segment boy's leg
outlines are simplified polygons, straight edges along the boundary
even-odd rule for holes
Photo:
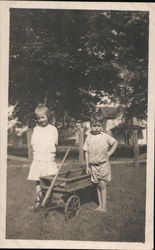
[[[100,190],[101,202],[100,211],[107,212],[107,205],[106,207],[107,203],[107,191],[106,182],[102,180],[99,181]]]
[[[100,210],[102,202],[101,199],[101,193],[99,184],[97,184],[97,194],[99,205],[96,209],[93,210]]]
[[[110,190],[109,192],[110,187],[110,183],[108,181],[106,185],[107,189],[107,200],[111,199],[108,197],[110,197],[109,194]]]

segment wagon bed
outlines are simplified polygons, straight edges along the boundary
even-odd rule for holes
[[[65,171],[60,173],[59,174],[54,185],[48,204],[49,204],[50,209],[52,209],[60,207],[64,207],[65,209],[65,217],[67,220],[72,217],[79,213],[80,207],[80,199],[78,195],[77,196],[77,192],[88,187],[92,186],[90,175],[85,173],[85,170],[81,168],[78,169]],[[48,175],[50,176],[46,176],[40,177],[40,181],[41,193],[45,195],[49,188],[54,177],[54,175]]]
[[[63,192],[73,192],[87,187],[90,185],[91,185],[90,175],[89,174],[85,174],[85,171],[82,169],[77,169],[75,170],[71,170],[59,173],[59,175],[55,183],[54,188],[53,190]],[[43,189],[47,190],[50,185],[51,181],[53,180],[54,176],[50,175],[51,176],[45,176],[40,178],[41,182],[40,184],[42,189]]]

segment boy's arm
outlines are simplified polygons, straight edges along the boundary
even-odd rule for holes
[[[108,157],[109,157],[113,154],[116,149],[118,145],[118,142],[116,141],[115,140],[112,146],[108,152],[107,151]]]
[[[88,153],[89,152],[85,151],[85,156],[86,168],[86,172],[88,175],[89,171],[89,166]]]
[[[89,172],[90,174],[89,163],[89,156],[88,152],[89,140],[89,135],[88,135],[85,141],[83,148],[85,156],[86,170],[87,175]]]

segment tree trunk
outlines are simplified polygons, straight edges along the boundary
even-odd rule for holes
[[[139,165],[139,148],[138,143],[137,130],[133,130],[133,140],[134,154],[134,163],[135,167],[138,167]]]

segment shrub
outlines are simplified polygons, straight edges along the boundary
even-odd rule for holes
[[[22,146],[17,146],[9,145],[7,150],[8,152],[8,154],[14,155],[22,157],[28,157],[28,150],[26,145]]]
[[[134,157],[134,151],[133,146],[128,146],[119,144],[117,148],[113,155],[113,157],[119,157],[126,158],[130,158]],[[147,149],[147,145],[139,145],[139,154],[146,153]]]
[[[64,155],[67,149],[67,145],[70,145],[71,145],[71,149],[69,153],[68,158],[78,159],[79,153],[79,147],[77,146],[73,146],[75,144],[67,143],[66,142],[66,146],[65,144],[63,144],[64,146],[58,146],[57,149],[56,157],[59,158],[63,158]],[[134,151],[132,146],[120,145],[119,144],[116,150],[112,156],[112,157],[117,158],[119,157],[124,158],[130,158],[134,157]],[[22,157],[28,157],[28,151],[27,146],[10,146],[9,144],[8,149],[8,154],[14,155]],[[147,149],[147,145],[140,145],[139,148],[139,153],[141,154],[146,153]]]
[[[127,157],[128,158],[133,157],[134,153],[133,151],[133,147],[124,145],[118,145],[117,149],[116,150],[113,155],[113,157],[119,157],[126,158]]]

